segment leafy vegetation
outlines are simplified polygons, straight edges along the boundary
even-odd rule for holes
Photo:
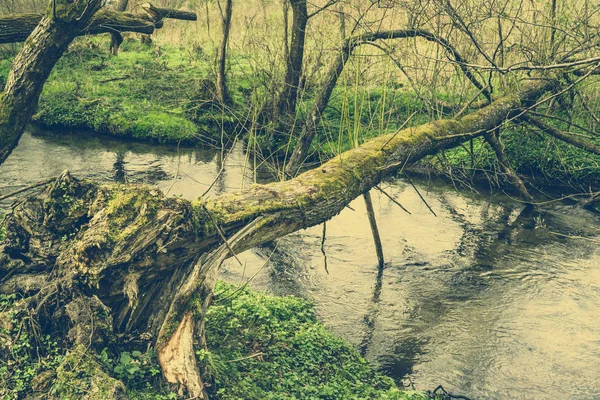
[[[426,399],[423,394],[399,391],[392,380],[376,372],[358,353],[351,345],[327,331],[317,320],[309,302],[295,297],[277,297],[222,283],[217,288],[219,294],[214,305],[208,310],[206,335],[210,350],[199,349],[198,354],[214,383],[212,390],[218,399],[275,399],[286,398],[309,399],[317,398],[324,399]]]
[[[217,287],[216,304],[208,310],[206,330],[208,349],[196,349],[206,378],[210,384],[211,398],[226,400],[231,399],[284,399],[401,399],[421,400],[430,398],[421,392],[399,390],[392,379],[375,371],[350,344],[332,334],[317,320],[310,303],[297,297],[278,297],[220,282]],[[35,394],[55,398],[76,398],[86,395],[90,398],[102,398],[108,393],[123,389],[131,399],[150,400],[177,399],[161,381],[160,368],[153,350],[140,351],[118,347],[105,348],[96,355],[79,346],[67,350],[49,334],[41,333],[36,337],[31,337],[20,327],[27,319],[17,313],[14,306],[17,295],[0,295],[0,314],[8,316],[0,332],[0,351],[7,356],[0,359],[0,396],[5,399],[19,399]]]

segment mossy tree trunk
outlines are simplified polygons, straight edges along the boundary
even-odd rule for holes
[[[26,41],[23,47],[14,60],[3,92],[0,96],[0,163],[3,162],[17,144],[38,103],[43,86],[54,66],[77,34],[86,28],[92,17],[100,8],[103,0],[90,0],[74,2],[67,0],[57,0],[50,4],[46,13]]]
[[[146,13],[135,14],[103,9],[96,13],[88,24],[84,25],[82,29],[77,32],[77,36],[110,33],[120,33],[129,32],[147,34],[152,34],[157,29],[162,27],[164,18],[192,21],[197,20],[197,15],[192,12],[153,7],[150,3],[143,3],[140,8]],[[0,17],[0,44],[22,42],[26,40],[32,33],[44,16],[39,14],[20,14],[22,15],[4,16]]]
[[[20,202],[6,220],[6,240],[0,247],[0,291],[7,293],[21,292],[24,296],[21,305],[47,332],[68,332],[72,341],[91,336],[84,322],[63,310],[75,302],[90,302],[97,309],[109,309],[112,329],[121,336],[144,337],[156,346],[164,377],[189,397],[204,398],[206,393],[194,354],[202,336],[204,312],[210,303],[218,269],[222,262],[231,255],[304,228],[320,224],[338,214],[353,199],[369,191],[388,172],[493,130],[519,107],[530,102],[555,85],[554,81],[537,80],[513,95],[497,100],[489,106],[457,120],[442,120],[377,138],[289,181],[260,185],[206,200],[201,198],[191,202],[175,198],[166,198],[157,190],[141,186],[103,185],[78,180],[65,173],[41,194]]]

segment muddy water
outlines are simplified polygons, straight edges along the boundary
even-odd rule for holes
[[[323,225],[282,238],[274,247],[266,247],[242,254],[243,267],[229,261],[222,271],[223,278],[237,282],[253,277],[252,286],[279,294],[295,294],[314,300],[318,314],[328,327],[353,343],[373,363],[400,382],[429,390],[440,384],[452,392],[476,399],[600,399],[600,219],[596,215],[555,202],[532,210],[504,196],[457,192],[453,187],[439,183],[416,182],[419,189],[437,215],[433,216],[409,184],[399,178],[382,186],[411,212],[410,216],[379,192],[372,192],[386,259],[386,268],[379,272],[362,199],[355,200],[347,209],[326,224],[326,239],[322,247]],[[248,185],[254,178],[242,146],[235,146],[222,164],[219,151],[149,146],[86,136],[26,133],[15,152],[0,168],[0,195],[59,174],[63,169],[98,180],[154,184],[173,195],[192,198],[202,193],[215,181],[211,195]],[[10,202],[2,202],[0,211],[8,209]]]

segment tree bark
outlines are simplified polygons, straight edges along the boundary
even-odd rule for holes
[[[91,21],[89,26],[84,26],[75,34],[78,36],[90,34],[95,34],[119,32],[133,32],[149,34],[154,32],[154,25],[148,16],[124,13],[108,10],[102,10],[97,13]],[[24,15],[9,16],[0,18],[0,44],[22,42],[26,40],[42,19],[43,15],[33,14],[26,14]]]
[[[3,92],[0,96],[0,164],[4,161],[16,145],[38,103],[43,86],[54,66],[77,34],[87,28],[92,17],[100,8],[102,0],[92,0],[73,2],[66,0],[56,0],[54,7],[50,5],[45,15],[39,22],[14,60]]]
[[[157,26],[157,28],[162,27],[162,20],[167,18],[172,19],[184,20],[189,21],[197,21],[197,14],[193,12],[167,8],[162,8],[156,7],[150,3],[146,2],[141,5],[142,9],[150,16]]]
[[[222,14],[222,37],[219,45],[218,52],[217,84],[217,96],[220,103],[228,106],[231,102],[231,99],[227,84],[226,76],[226,72],[227,50],[231,26],[232,10],[232,0],[225,0],[226,4]]]
[[[289,55],[286,61],[286,71],[283,88],[278,100],[277,111],[280,117],[284,118],[295,111],[299,85],[302,72],[305,45],[306,27],[309,18],[307,8],[307,4],[306,0],[290,0],[290,4],[292,9],[292,37]]]
[[[194,21],[197,17],[195,13],[169,9],[157,8],[148,3],[146,3],[141,6],[148,15],[140,14],[134,14],[109,10],[102,10],[96,13],[87,26],[83,24],[76,35],[78,36],[92,34],[132,32],[147,34],[152,34],[156,28],[162,27],[162,19],[167,18]],[[0,44],[22,42],[26,40],[43,18],[43,16],[38,14],[25,14],[21,15],[0,17]]]
[[[365,201],[366,209],[373,238],[377,257],[378,261],[378,267],[381,271],[385,267],[385,263],[382,244],[377,225],[376,218],[370,192],[367,192],[362,195]]]

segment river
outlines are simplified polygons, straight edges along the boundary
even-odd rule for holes
[[[450,184],[416,179],[415,184],[437,216],[433,215],[410,184],[401,178],[387,181],[381,187],[411,212],[410,216],[377,190],[372,193],[386,260],[386,269],[378,271],[374,248],[362,197],[352,202],[349,207],[326,224],[326,238],[322,246],[323,225],[284,237],[273,246],[242,253],[242,266],[230,259],[220,273],[224,279],[238,283],[252,277],[252,287],[283,295],[292,294],[311,299],[321,320],[332,330],[354,344],[371,362],[400,383],[425,390],[442,384],[448,391],[475,399],[600,399],[600,217],[557,201],[530,209],[502,194],[481,194],[457,190]],[[246,186],[263,176],[253,177],[252,164],[240,143],[229,150],[222,164],[220,151],[121,142],[110,138],[36,131],[26,133],[15,151],[0,168],[0,195],[54,177],[67,168],[75,175],[101,181],[153,184],[171,195],[191,199],[203,193],[215,181],[209,196]],[[0,211],[7,211],[13,199],[0,203]]]

